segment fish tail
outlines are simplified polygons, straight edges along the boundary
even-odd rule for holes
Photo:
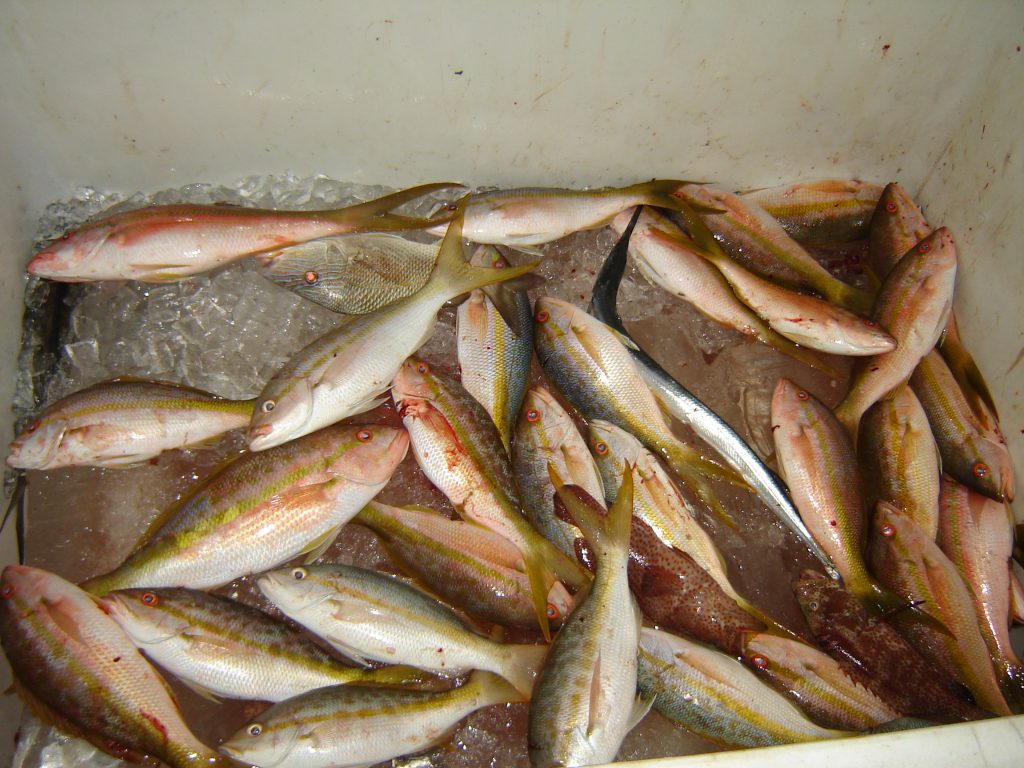
[[[330,212],[325,215],[355,228],[380,232],[424,228],[449,221],[457,212],[442,208],[441,214],[428,218],[409,217],[390,213],[394,208],[423,196],[439,190],[465,186],[459,183],[442,182],[421,185],[402,190],[368,202]]]
[[[553,464],[548,463],[548,472],[557,495],[564,505],[573,522],[579,527],[588,543],[597,550],[603,552],[615,549],[628,553],[633,507],[633,488],[632,467],[625,463],[620,485],[612,505],[606,513],[582,488],[564,482]]]
[[[528,580],[531,598],[538,624],[546,642],[551,642],[551,637],[548,616],[547,599],[550,570],[539,552],[535,548],[523,552],[524,569]]]
[[[927,611],[924,607],[924,601],[914,601],[903,598],[872,579],[867,579],[865,584],[858,587],[851,586],[851,590],[863,601],[873,606],[882,613],[883,617],[887,620],[897,615],[905,616],[907,620],[949,637],[955,637],[954,633],[938,618]]]
[[[939,350],[974,413],[981,419],[987,421],[990,414],[998,423],[998,413],[991,393],[984,377],[970,353],[962,345],[956,335],[947,333],[939,344]],[[986,413],[986,408],[990,413]]]
[[[733,598],[737,605],[754,618],[763,624],[767,627],[767,633],[777,635],[792,640],[803,641],[798,635],[767,613],[736,594]],[[753,634],[746,630],[745,634]]]
[[[528,682],[519,681],[528,687],[524,690],[519,689],[514,682],[491,672],[480,670],[473,671],[463,688],[471,686],[478,690],[484,706],[503,703],[512,703],[528,701],[530,692],[533,686],[533,680],[545,655],[547,650],[545,646],[511,646],[515,650],[522,648],[527,649],[538,648],[542,652],[537,660],[533,675]]]
[[[489,268],[474,266],[467,262],[463,249],[462,238],[463,221],[462,210],[464,203],[460,203],[459,212],[449,225],[438,255],[437,262],[424,291],[434,290],[449,298],[457,296],[485,286],[508,281],[529,274],[539,266],[539,261],[515,267],[511,266],[503,268]]]
[[[831,302],[862,316],[871,316],[875,299],[871,293],[854,287],[835,278],[821,278],[821,285],[815,287]]]
[[[432,690],[436,690],[438,685],[442,681],[438,677],[425,671],[406,665],[394,665],[366,671],[364,679],[366,683],[382,686]]]
[[[851,391],[847,396],[834,410],[834,415],[847,432],[851,439],[855,452],[857,448],[857,439],[860,421],[864,410],[860,410],[855,398],[850,396],[854,393]]]
[[[694,449],[681,443],[676,443],[667,447],[664,452],[669,464],[684,483],[724,524],[733,529],[737,527],[735,521],[726,511],[717,497],[708,479],[722,480],[742,489],[749,490],[749,486],[732,470],[722,466],[702,456]]]

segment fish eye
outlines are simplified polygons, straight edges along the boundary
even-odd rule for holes
[[[300,567],[292,568],[291,574],[293,578],[298,581],[304,580],[308,574],[305,568]]]
[[[0,588],[0,597],[7,599],[13,596],[15,590],[12,584],[4,582]]]
[[[895,530],[892,525],[887,523],[882,525],[879,530],[881,534],[886,537],[891,537],[895,534]]]
[[[160,601],[158,596],[152,592],[146,592],[142,594],[140,599],[143,604],[152,607],[158,605]]]
[[[819,603],[816,601],[811,601],[807,603],[808,610],[812,611],[817,611],[819,607]]]
[[[503,255],[499,255],[492,261],[492,267],[498,269],[506,269],[509,265],[507,260]]]
[[[305,273],[303,277],[304,281],[307,285],[313,285],[317,283],[319,279],[318,272],[310,270]]]
[[[976,478],[982,479],[988,476],[990,470],[987,464],[979,462],[972,466],[972,473]]]
[[[918,251],[921,253],[925,253],[929,252],[931,248],[931,244],[928,242],[921,242],[918,247]]]
[[[796,394],[797,398],[802,401],[807,401],[809,398],[809,394],[804,390],[798,390]]]
[[[37,418],[28,424],[25,428],[25,432],[28,434],[32,434],[37,430],[40,425],[40,422]]]
[[[525,415],[528,422],[535,422],[540,420],[540,412],[536,409],[528,409]]]
[[[360,429],[356,434],[357,440],[362,443],[367,443],[371,441],[373,437],[373,432],[368,429]]]
[[[877,327],[878,323],[877,322],[873,320],[868,319],[864,321],[865,326],[872,328],[873,328]]]
[[[75,230],[69,230],[65,232],[62,234],[61,239],[65,241],[69,239],[75,234]]]
[[[535,316],[535,320],[540,323],[547,322],[550,318],[550,314],[548,311],[541,309],[536,312]]]
[[[458,207],[457,203],[451,202],[453,203],[448,203],[445,207],[447,211],[451,211],[452,212],[457,211]]]
[[[596,454],[603,456],[609,452],[609,446],[604,442],[599,442],[595,444],[594,450]]]
[[[424,362],[419,362],[417,366],[417,371],[422,374],[426,374],[430,372],[430,366]]]
[[[263,413],[269,413],[274,410],[276,405],[275,401],[271,400],[267,400],[261,404],[260,408]]]
[[[560,617],[560,612],[557,607],[552,603],[547,603],[546,608],[546,617],[550,620],[554,620]]]
[[[258,736],[262,733],[263,729],[262,725],[258,723],[254,723],[249,725],[247,729],[247,733],[251,736]]]
[[[897,212],[897,206],[895,202],[890,201],[885,204],[885,209],[889,214]]]
[[[754,654],[750,659],[751,663],[756,667],[760,669],[766,669],[768,665],[768,660],[764,655],[758,654]]]

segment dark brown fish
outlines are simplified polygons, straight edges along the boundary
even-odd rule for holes
[[[859,601],[836,582],[815,571],[804,571],[794,585],[794,591],[813,634],[821,647],[847,669],[861,677],[874,693],[896,710],[908,716],[943,722],[979,719],[992,716],[959,696],[956,684],[936,669],[917,652],[914,647],[884,620],[871,618]]]

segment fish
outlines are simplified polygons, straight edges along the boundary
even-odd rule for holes
[[[935,539],[939,523],[939,482],[942,461],[925,412],[911,388],[905,384],[889,396],[878,401],[865,414],[860,423],[858,441],[858,456],[865,492],[865,509],[873,509],[877,500],[884,500],[898,507],[910,516],[930,538]]]
[[[878,293],[872,318],[897,340],[897,348],[891,352],[857,360],[852,371],[848,393],[836,409],[836,415],[855,440],[860,417],[870,406],[908,380],[919,362],[935,345],[950,315],[957,264],[956,250],[952,236],[947,229],[941,227],[906,254],[887,276]]]
[[[118,467],[140,463],[168,450],[198,446],[213,440],[228,431],[246,426],[250,420],[255,401],[225,399],[187,386],[165,382],[122,378],[99,383],[78,391],[49,405],[27,424],[10,445],[6,464],[12,468],[45,470],[70,466]]]
[[[390,233],[369,233],[340,235],[321,238],[256,255],[254,259],[260,274],[268,280],[332,311],[343,314],[358,315],[370,313],[414,294],[426,284],[437,258],[439,246],[415,242]]]
[[[738,194],[743,201],[754,203],[778,221],[790,237],[799,242],[817,245],[848,242],[866,237],[872,217],[884,188],[879,185],[855,179],[824,179],[749,191]]]
[[[968,588],[982,634],[1004,689],[1019,699],[1024,691],[1024,666],[1013,649],[1009,633],[1010,619],[1011,574],[1010,561],[1014,535],[1010,524],[1011,514],[1004,502],[997,502],[973,491],[944,474],[941,483],[939,526],[937,543],[942,551],[950,560]]]
[[[620,211],[639,205],[649,205],[671,209],[678,209],[679,199],[675,194],[689,182],[679,180],[654,180],[625,187],[582,190],[547,188],[526,188],[499,190],[471,195],[466,205],[464,235],[475,243],[510,246],[522,250],[533,251],[533,247],[564,237],[574,232],[605,226]]]
[[[139,587],[182,587],[208,589],[224,585],[239,577],[272,568],[302,554],[314,559],[330,544],[339,529],[385,486],[408,450],[408,434],[403,430],[385,426],[359,425],[328,428],[267,452],[243,454],[190,492],[181,503],[169,509],[150,538],[113,571],[85,581],[82,588],[100,597],[112,590]]]
[[[744,633],[762,631],[766,626],[734,600],[712,575],[698,564],[694,557],[662,542],[652,528],[634,515],[631,529],[628,574],[630,587],[644,615],[658,626],[709,644],[730,655],[741,656]]]
[[[838,578],[838,573],[828,557],[808,531],[793,503],[785,483],[721,417],[672,377],[636,344],[625,328],[617,310],[617,294],[625,268],[627,251],[632,231],[628,225],[619,240],[609,253],[595,281],[590,311],[624,340],[624,348],[661,406],[672,416],[691,427],[700,437],[717,451],[733,469],[737,471],[762,501],[808,548],[833,578]],[[636,224],[637,210],[631,223]]]
[[[355,517],[355,522],[370,528],[380,537],[390,555],[399,562],[402,569],[413,574],[431,592],[474,617],[502,625],[528,629],[537,626],[529,581],[523,569],[523,558],[518,548],[509,540],[475,523],[449,519],[432,510],[414,507],[400,508],[372,501]],[[572,607],[572,597],[561,582],[550,578],[545,614],[551,626],[557,626]]]
[[[799,346],[772,330],[766,323],[739,300],[722,274],[705,259],[677,242],[677,237],[686,237],[681,229],[665,216],[653,209],[644,207],[629,239],[628,250],[637,268],[648,281],[691,304],[712,321],[756,339],[799,361],[830,374],[835,374],[835,369],[818,355]],[[623,237],[631,219],[631,212],[625,210],[613,219],[611,226],[616,233]],[[593,302],[595,316],[623,333],[609,317],[596,312],[598,286],[596,284]],[[618,260],[614,249],[607,260]],[[624,270],[625,257],[623,253],[621,266]]]
[[[355,414],[370,410],[383,402],[392,379],[404,361],[429,339],[436,324],[438,311],[446,301],[475,288],[527,274],[535,268],[536,264],[492,270],[466,264],[463,252],[460,215],[452,224],[440,248],[437,262],[426,285],[411,297],[369,314],[346,318],[335,328],[297,353],[268,382],[259,396],[247,438],[249,450],[260,451],[284,443]]]
[[[705,504],[721,516],[727,517],[708,480],[715,479],[746,487],[739,475],[676,437],[671,431],[657,401],[645,382],[621,338],[612,329],[571,304],[549,297],[539,297],[535,304],[535,343],[538,359],[548,377],[563,395],[589,420],[600,419],[613,423],[635,435],[645,446],[664,456],[674,470]]]
[[[675,236],[667,233],[658,235],[661,240],[672,239],[680,249],[686,249],[711,263],[723,275],[739,300],[767,323],[772,330],[799,345],[825,353],[847,356],[869,356],[891,351],[897,346],[895,340],[873,320],[861,316],[814,296],[785,288],[761,277],[743,266],[726,253],[696,215],[684,213],[692,235]]]
[[[524,290],[515,291],[505,300],[511,305],[516,323],[509,325],[486,290],[503,291],[501,285],[490,289],[474,289],[466,301],[459,305],[456,314],[456,348],[463,386],[486,410],[495,424],[507,453],[511,452],[511,442],[518,414],[524,398],[529,378],[532,355],[532,313],[529,297]],[[477,250],[470,264],[498,269],[509,267],[509,261],[492,246]]]
[[[650,710],[650,699],[636,699],[638,642],[641,622],[640,610],[629,589],[627,572],[633,489],[630,471],[625,471],[614,503],[603,518],[591,507],[579,504],[572,508],[574,522],[581,528],[596,558],[594,582],[560,629],[551,646],[532,695],[528,723],[528,752],[532,768],[593,765],[611,762],[628,732]],[[575,498],[564,494],[566,486],[553,475],[556,491],[568,507]]]
[[[1013,501],[1015,489],[1015,481],[1013,461],[1001,433],[988,429],[971,408],[941,355],[933,350],[923,357],[910,378],[910,386],[919,399],[926,415],[942,458],[943,471],[974,490],[996,500]]]
[[[889,183],[883,192],[871,221],[868,245],[868,262],[878,280],[883,279],[905,253],[930,235],[932,231],[920,209],[909,195],[896,183]],[[961,340],[955,310],[951,310],[950,316],[939,342],[939,349],[973,410],[980,419],[998,421],[996,405],[982,373]]]
[[[768,686],[737,660],[687,639],[645,626],[641,632],[638,685],[641,695],[653,699],[655,709],[669,719],[701,737],[725,747],[758,747],[823,740],[853,735],[849,732],[821,727],[810,720],[788,699]]]
[[[546,645],[499,643],[471,632],[452,609],[392,575],[339,564],[290,567],[268,572],[257,578],[257,585],[264,595],[287,616],[321,637],[342,654],[361,664],[374,660],[394,664],[407,664],[424,670],[458,675],[475,668],[490,671],[506,679],[522,694],[529,696],[539,669],[548,650]]]
[[[871,561],[874,572],[887,587],[910,600],[920,602],[920,608],[950,630],[944,634],[922,624],[901,624],[903,631],[925,657],[967,685],[979,706],[998,715],[1012,714],[1001,692],[985,641],[982,635],[969,589],[953,564],[934,541],[926,536],[910,517],[892,505],[881,500],[876,508],[869,539]]]
[[[496,675],[477,671],[463,685],[442,693],[336,686],[319,689],[275,705],[244,726],[219,747],[222,751],[248,765],[273,766],[277,768],[335,768],[339,766],[370,766],[423,750],[444,742],[461,720],[476,710],[497,704],[521,702],[525,697]]]
[[[992,716],[961,697],[954,682],[925,659],[885,618],[871,617],[858,599],[837,582],[815,571],[805,570],[794,583],[793,589],[811,631],[820,647],[837,661],[844,670],[861,678],[869,689],[891,707],[905,715],[943,722],[953,722],[986,718]]]
[[[451,183],[434,183],[413,187],[361,204],[334,210],[308,211],[267,210],[226,205],[159,205],[110,215],[66,233],[32,257],[26,269],[30,274],[61,282],[83,282],[103,280],[132,280],[150,282],[171,282],[213,269],[238,259],[325,236],[356,232],[416,229],[432,226],[452,218],[447,211],[432,219],[413,218],[390,213],[398,206],[434,192],[463,185]]]
[[[753,201],[715,188],[699,185],[687,185],[679,193],[686,203],[703,207],[705,212],[699,214],[701,220],[714,235],[724,250],[751,271],[766,279],[791,287],[812,290],[836,305],[857,313],[865,313],[871,309],[871,295],[835,278],[789,235],[776,220]],[[689,223],[693,219],[682,209]],[[719,209],[710,213],[708,209]]]
[[[842,667],[837,661],[815,647],[799,640],[762,632],[745,634],[742,655],[746,663],[756,669],[778,690],[789,695],[799,708],[820,724],[841,730],[864,731],[899,719],[901,715],[867,687],[864,675]]]
[[[147,757],[157,758],[173,768],[231,764],[191,734],[164,679],[150,666],[116,622],[85,592],[53,573],[21,565],[7,565],[0,578],[0,643],[10,663],[16,687],[36,714],[68,734],[85,738],[107,754],[140,762]]]
[[[589,574],[575,561],[538,533],[523,515],[523,508],[509,458],[505,452],[496,428],[481,405],[457,383],[432,371],[427,363],[409,358],[395,376],[392,395],[404,424],[410,435],[415,459],[430,481],[447,496],[461,517],[487,528],[511,541],[522,554],[525,570],[530,582],[537,622],[542,632],[548,633],[547,599],[552,577],[556,577],[576,590],[589,582]]]
[[[115,620],[145,655],[205,697],[279,702],[316,688],[334,685],[425,685],[431,681],[428,675],[406,666],[367,670],[344,665],[307,637],[257,609],[223,597],[189,589],[165,588],[116,590],[107,594],[98,604]]]
[[[779,378],[773,393],[770,418],[780,470],[788,483],[797,509],[815,538],[827,553],[847,586],[858,598],[890,609],[898,605],[869,574],[862,555],[862,548],[866,533],[867,517],[861,490],[861,482],[853,446],[847,434],[829,409],[810,393],[787,379]]]
[[[548,473],[549,463],[570,483],[581,487],[595,500],[604,503],[604,488],[601,476],[586,443],[569,414],[546,388],[537,386],[527,391],[519,417],[512,447],[512,466],[520,491],[525,515],[534,528],[569,557],[576,557],[575,541],[582,538],[582,532],[574,525],[560,518],[556,513],[555,492]]]

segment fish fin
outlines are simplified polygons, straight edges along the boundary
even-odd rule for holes
[[[221,704],[223,700],[221,696],[207,687],[195,681],[181,677],[177,678],[195,693],[203,698],[208,700],[216,704]]]
[[[671,467],[689,489],[728,527],[735,530],[737,526],[735,522],[723,507],[706,478],[722,480],[738,487],[749,490],[747,485],[738,474],[734,471],[700,455],[695,449],[680,442],[662,450]]]
[[[508,281],[530,273],[539,266],[539,261],[516,267],[511,266],[499,269],[495,269],[473,266],[466,261],[462,238],[464,201],[459,206],[459,213],[449,225],[444,239],[440,247],[436,264],[423,291],[437,291],[450,298],[489,285]]]
[[[827,357],[797,344],[783,336],[764,324],[763,329],[759,328],[755,338],[774,349],[835,379],[841,378],[840,370],[827,361]]]
[[[702,183],[689,180],[673,180],[654,180],[636,184],[612,191],[617,194],[636,194],[640,199],[637,204],[672,210],[680,210],[682,205],[686,205],[679,194],[682,188],[689,185]],[[710,212],[724,213],[724,211],[697,203],[696,208]]]
[[[908,621],[922,626],[951,638],[957,637],[941,620],[921,608],[927,602],[922,600],[908,600],[901,597],[875,582],[871,581],[871,592],[867,597],[868,601],[880,611],[882,620],[887,622],[898,616],[903,617]]]
[[[757,607],[742,597],[734,596],[733,598],[737,605],[749,614],[767,627],[767,633],[798,641],[803,640],[799,636],[787,627],[782,624],[769,614]]]
[[[656,695],[645,697],[638,695],[634,701],[632,707],[631,714],[626,726],[626,731],[628,732],[638,725],[650,711],[656,699]]]
[[[951,314],[950,319],[939,343],[938,348],[965,397],[978,418],[987,422],[990,415],[998,424],[998,412],[992,395],[985,379],[969,351],[962,344],[955,315]],[[990,413],[985,413],[985,405]]]
[[[536,258],[543,258],[545,254],[542,250],[537,247],[524,244],[507,244],[506,247]]]
[[[547,614],[547,608],[548,576],[550,572],[541,556],[534,548],[527,552],[523,552],[524,569],[530,588],[530,598],[534,608],[537,621],[546,642],[551,642],[551,634]]]
[[[75,642],[85,647],[92,645],[80,632],[78,620],[73,612],[74,604],[69,604],[67,598],[58,598],[54,600],[44,598],[39,601],[39,606],[60,629]],[[70,611],[68,605],[72,606]]]
[[[607,698],[600,684],[602,657],[598,650],[592,667],[589,691],[588,718],[586,732],[588,739],[594,734],[598,727],[608,719],[607,704]]]
[[[311,564],[324,555],[329,548],[340,531],[342,526],[338,526],[326,532],[309,543],[306,549],[299,554],[304,555],[303,564],[307,565]]]
[[[364,682],[375,686],[409,688],[417,690],[428,690],[433,691],[448,687],[448,683],[435,675],[408,665],[393,665],[370,670],[359,680],[360,684]]]
[[[557,494],[574,523],[579,527],[588,543],[598,551],[606,551],[612,548],[624,548],[628,551],[633,509],[633,467],[625,463],[620,486],[616,494],[615,500],[607,512],[583,489],[566,483],[562,480],[553,464],[548,463],[548,472]]]
[[[442,182],[421,185],[408,188],[367,202],[328,212],[320,212],[325,216],[344,223],[352,227],[354,231],[369,231],[380,232],[407,229],[424,228],[449,221],[456,213],[446,206],[437,214],[428,218],[419,218],[403,216],[391,213],[392,210],[406,203],[431,193],[445,189],[465,187],[462,183]]]
[[[352,647],[337,635],[328,633],[323,636],[331,645],[337,651],[354,663],[366,669],[370,669],[372,666],[369,660],[358,651]]]
[[[471,673],[466,685],[475,685],[479,687],[482,698],[490,704],[523,702],[529,700],[529,696],[515,688],[508,680],[494,673],[482,670],[476,670]]]
[[[23,565],[25,561],[25,530],[28,500],[26,476],[24,470],[15,470],[16,478],[6,510],[0,525],[0,533],[4,529],[12,512],[16,512],[15,517],[18,563]]]
[[[546,645],[525,645],[506,645],[509,655],[509,662],[502,671],[502,675],[524,698],[529,699],[537,677],[542,667],[550,646]]]
[[[609,327],[609,329],[614,336],[626,347],[635,351],[640,351],[639,347],[633,339],[617,330],[613,328]]]

